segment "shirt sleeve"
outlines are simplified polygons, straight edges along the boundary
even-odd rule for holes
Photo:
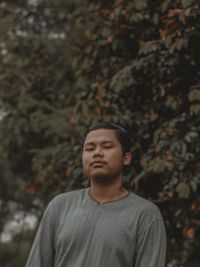
[[[54,256],[55,252],[54,248],[55,226],[55,219],[56,215],[52,206],[54,206],[50,203],[43,215],[34,241],[27,261],[26,266],[27,267],[53,267],[54,265]]]
[[[165,267],[166,255],[166,235],[164,223],[162,218],[161,216],[158,218],[156,218],[152,220],[148,221],[140,227],[140,231],[139,231],[137,240],[136,249],[135,259],[133,267]]]

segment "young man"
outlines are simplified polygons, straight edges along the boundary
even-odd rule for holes
[[[91,187],[62,194],[53,199],[48,206],[41,221],[26,267],[141,267],[165,267],[166,241],[165,229],[162,217],[158,209],[155,205],[131,192],[129,192],[122,186],[124,169],[130,165],[132,160],[132,155],[130,152],[130,143],[127,131],[117,125],[109,123],[99,123],[89,128],[84,141],[82,159],[83,168],[90,182]]]

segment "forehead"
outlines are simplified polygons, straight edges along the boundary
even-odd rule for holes
[[[93,143],[101,142],[106,141],[119,142],[116,136],[115,130],[109,129],[96,129],[98,130],[94,130],[88,133],[85,139],[84,144],[92,142]]]

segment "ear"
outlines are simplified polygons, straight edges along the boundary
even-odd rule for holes
[[[133,157],[131,152],[126,152],[124,156],[124,165],[126,166],[130,165]]]

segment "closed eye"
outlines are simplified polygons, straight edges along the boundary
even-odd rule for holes
[[[91,151],[94,150],[94,147],[87,147],[83,150],[87,151]]]
[[[113,148],[113,145],[108,145],[110,146],[104,146],[104,148],[109,149],[109,148]]]

